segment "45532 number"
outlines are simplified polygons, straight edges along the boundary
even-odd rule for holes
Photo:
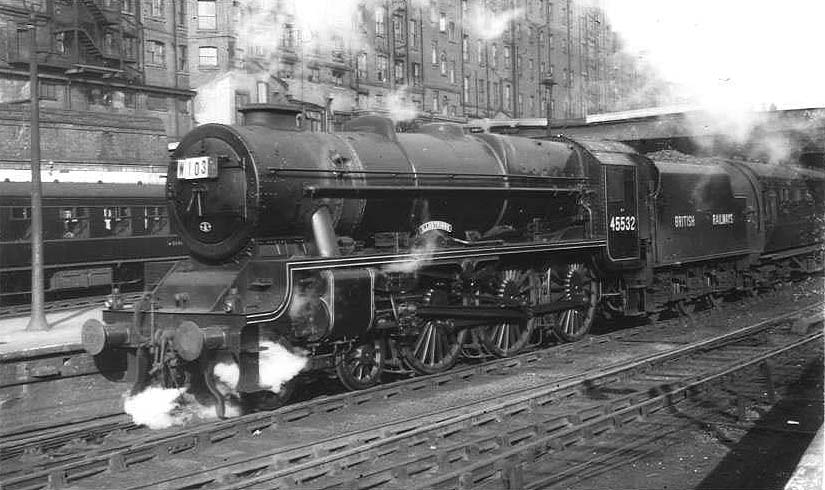
[[[636,231],[637,227],[637,218],[634,216],[615,216],[611,218],[609,223],[609,227],[611,231]]]

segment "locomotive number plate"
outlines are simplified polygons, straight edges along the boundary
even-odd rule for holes
[[[210,178],[214,178],[218,176],[218,170],[216,161],[209,157],[204,156],[202,157],[193,157],[177,160],[177,178],[186,180]]]

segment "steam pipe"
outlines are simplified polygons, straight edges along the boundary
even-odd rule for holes
[[[339,255],[339,251],[337,243],[337,237],[334,230],[332,218],[327,207],[321,207],[312,214],[311,223],[313,235],[319,254],[323,257],[334,257]]]

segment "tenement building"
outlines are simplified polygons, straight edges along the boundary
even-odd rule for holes
[[[443,118],[510,118],[545,117],[549,107],[554,118],[576,118],[586,114],[628,109],[635,88],[643,85],[632,59],[622,54],[621,47],[596,0],[368,0],[359,3],[288,0],[187,0],[191,84],[198,93],[195,106],[196,123],[241,121],[240,107],[251,102],[287,101],[302,105],[313,127],[332,129],[332,124],[360,111],[386,111],[402,120],[414,114]]]
[[[13,105],[29,101],[29,63],[35,55],[39,71],[39,99],[44,111],[70,115],[73,111],[104,113],[144,119],[150,116],[160,119],[170,140],[178,139],[192,128],[192,100],[194,93],[189,88],[189,65],[187,39],[187,21],[189,14],[185,0],[0,0],[0,102]],[[30,33],[34,26],[37,41],[32,45]]]

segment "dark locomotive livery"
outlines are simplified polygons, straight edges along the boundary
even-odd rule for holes
[[[49,300],[75,295],[86,295],[95,290],[104,295],[114,287],[122,291],[141,290],[161,278],[172,262],[187,256],[182,243],[172,232],[162,185],[150,184],[99,182],[44,182],[42,188],[45,271],[45,291]],[[0,307],[27,303],[31,285],[31,184],[27,182],[0,182]]]
[[[188,134],[174,154],[166,184],[171,217],[192,257],[178,263],[141,302],[104,311],[104,322],[88,321],[83,330],[83,344],[90,353],[118,360],[138,389],[158,377],[167,384],[204,382],[221,402],[212,369],[229,354],[241,368],[237,390],[243,395],[259,391],[258,364],[262,343],[269,340],[308,354],[307,371],[333,371],[350,390],[377,384],[384,369],[434,373],[448,368],[462,355],[508,356],[550,337],[570,342],[587,334],[598,310],[608,315],[641,315],[690,308],[736,290],[751,292],[782,278],[821,267],[821,233],[817,219],[823,212],[823,172],[743,163],[655,162],[619,143],[606,141],[538,140],[489,134],[467,135],[457,126],[433,123],[414,133],[397,134],[389,120],[369,116],[353,120],[342,134],[300,132],[290,109],[254,105],[246,112],[246,126],[203,125]]]

